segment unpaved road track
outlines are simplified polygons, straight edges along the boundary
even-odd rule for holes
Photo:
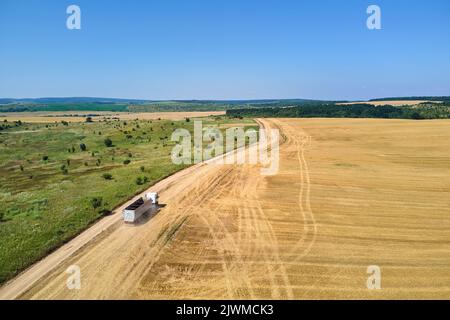
[[[0,297],[32,299],[211,299],[394,298],[450,298],[450,121],[419,121],[331,119],[282,119],[278,120],[260,120],[268,127],[278,127],[286,138],[280,149],[280,170],[276,176],[262,176],[257,165],[205,165],[196,167],[154,188],[161,191],[161,202],[168,204],[159,214],[137,226],[124,225],[119,221],[102,220],[97,226],[96,238],[81,248],[75,248],[57,265],[50,255],[39,271],[31,269],[0,290]],[[374,291],[366,289],[368,265],[379,265],[382,272],[382,289]],[[67,290],[65,269],[72,264],[81,268],[81,290]],[[44,268],[52,268],[44,277]],[[25,283],[32,278],[32,285]]]

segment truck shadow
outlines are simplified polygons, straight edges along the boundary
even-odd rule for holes
[[[142,215],[135,223],[129,225],[132,226],[140,226],[145,224],[152,220],[155,216],[157,216],[164,207],[166,207],[166,204],[159,204],[157,209],[153,211],[150,210]]]

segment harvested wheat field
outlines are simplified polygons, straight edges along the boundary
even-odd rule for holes
[[[168,204],[159,214],[137,226],[124,225],[118,217],[111,217],[109,228],[46,275],[39,278],[31,288],[20,287],[20,281],[26,280],[27,272],[0,290],[0,296],[16,291],[18,298],[29,299],[129,299],[377,299],[450,298],[450,121],[427,121],[340,119],[282,119],[261,121],[268,127],[279,127],[285,139],[280,148],[280,171],[276,176],[262,177],[258,166],[228,166],[200,165],[161,186],[161,203]],[[66,289],[66,267],[77,264],[81,269],[81,290]],[[381,267],[381,290],[367,290],[367,268],[370,264]]]

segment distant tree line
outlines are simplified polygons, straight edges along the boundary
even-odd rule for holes
[[[422,101],[443,101],[450,102],[450,96],[415,96],[411,97],[394,97],[388,98],[372,99],[368,101],[413,101],[417,100]]]
[[[371,118],[404,119],[427,119],[450,118],[450,105],[440,104],[437,106],[422,106],[414,108],[412,107],[397,107],[389,105],[375,106],[368,104],[338,105],[333,103],[327,103],[323,104],[305,104],[298,106],[282,108],[272,108],[247,109],[227,110],[227,116],[239,118],[240,117],[275,117],[298,118]]]

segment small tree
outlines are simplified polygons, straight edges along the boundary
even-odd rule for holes
[[[45,155],[45,156],[42,157],[43,162],[44,161],[48,161],[49,159],[49,157]]]
[[[85,144],[83,143],[81,143],[80,146],[80,150],[84,152],[85,150],[86,152],[87,148]]]
[[[140,167],[141,172],[145,172],[145,167],[143,166]]]
[[[142,185],[148,182],[149,180],[149,178],[145,176],[144,177],[140,177],[136,178],[136,184],[138,185]]]
[[[112,147],[113,145],[113,143],[111,139],[110,138],[106,138],[104,141],[105,146],[108,147]]]
[[[106,180],[112,180],[113,177],[112,176],[110,173],[105,173],[101,176]]]
[[[88,123],[92,123],[93,121],[92,117],[88,116],[87,118],[86,116],[86,122]]]
[[[62,165],[60,168],[63,174],[66,175],[68,174],[68,170],[66,166],[67,165]]]
[[[91,201],[91,205],[93,209],[96,209],[102,206],[103,199],[100,197],[98,198],[92,198]]]
[[[123,162],[126,166],[127,165],[131,163],[131,162],[132,161],[128,159]]]

